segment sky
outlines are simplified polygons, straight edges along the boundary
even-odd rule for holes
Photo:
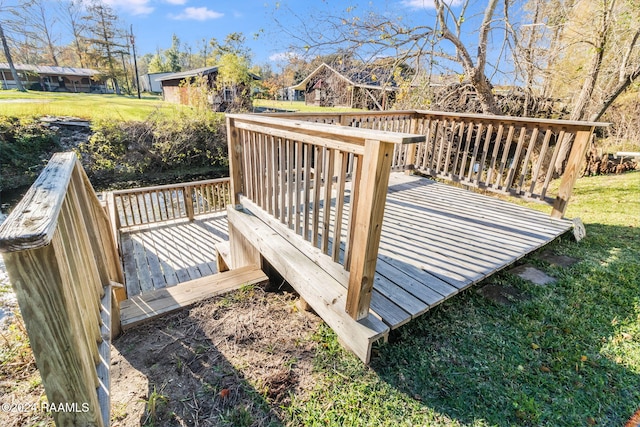
[[[355,6],[358,12],[373,9],[390,14],[401,15],[405,20],[433,24],[433,3],[429,0],[350,0],[346,1],[330,0],[215,0],[103,0],[114,8],[127,27],[132,24],[136,40],[137,54],[153,53],[171,46],[172,34],[176,34],[182,43],[190,44],[193,52],[197,52],[202,44],[202,39],[208,40],[213,37],[222,40],[231,32],[241,32],[247,37],[247,43],[252,50],[254,64],[270,64],[277,69],[287,51],[289,44],[288,38],[276,22],[275,18],[283,25],[293,29],[300,25],[300,19],[309,20],[314,16],[314,10],[323,10],[340,16],[348,6]],[[485,5],[483,0],[472,1],[471,13],[481,12]],[[448,0],[452,7],[457,7],[462,0]],[[254,34],[259,34],[258,38],[254,40]]]

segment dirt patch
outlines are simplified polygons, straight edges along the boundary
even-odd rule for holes
[[[497,303],[498,304],[508,306],[521,301],[528,299],[528,296],[517,289],[513,287],[493,284],[488,284],[477,290],[477,293],[484,297]]]
[[[312,368],[316,345],[313,336],[320,322],[318,316],[297,310],[294,294],[287,292],[266,292],[260,288],[249,288],[218,298],[129,331],[114,341],[112,351],[112,426],[155,425],[160,426],[266,426],[282,424],[283,410],[290,402],[292,394],[302,398],[314,385]]]

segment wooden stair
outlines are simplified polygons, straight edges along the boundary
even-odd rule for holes
[[[238,232],[257,249],[265,260],[271,264],[311,307],[335,332],[343,344],[364,362],[369,363],[373,343],[388,336],[390,328],[371,313],[364,319],[356,321],[345,312],[346,298],[346,289],[339,281],[309,258],[310,254],[302,251],[263,221],[246,210],[240,211],[228,206],[228,218],[229,226]]]
[[[248,266],[184,282],[168,288],[159,289],[137,295],[120,303],[120,310],[121,328],[125,330],[168,313],[190,306],[199,301],[235,290],[245,285],[256,285],[266,283],[269,279],[259,267]]]

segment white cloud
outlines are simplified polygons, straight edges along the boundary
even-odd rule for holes
[[[188,0],[165,0],[165,2],[174,5],[182,5],[186,4]]]
[[[206,7],[187,7],[181,13],[176,15],[172,14],[169,14],[169,17],[176,20],[191,20],[204,21],[212,19],[216,19],[224,16],[223,14],[209,9]]]
[[[153,7],[149,6],[150,0],[104,0],[104,2],[115,9],[123,10],[132,14],[133,15],[148,15],[154,11]]]
[[[435,7],[433,0],[402,0],[401,2],[403,6],[415,9],[434,9]],[[451,6],[454,7],[462,5],[463,0],[445,0],[445,3],[447,3]]]
[[[267,58],[272,62],[287,61],[293,58],[299,57],[300,56],[296,53],[291,51],[287,51],[283,52],[278,52],[271,55]]]

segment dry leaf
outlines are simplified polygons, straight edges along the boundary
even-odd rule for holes
[[[588,357],[584,355],[582,355],[580,359],[582,362],[586,362],[588,359]]]
[[[546,373],[550,373],[551,371],[552,370],[548,367],[546,366],[542,366],[538,369],[541,369],[539,370]]]
[[[219,394],[221,398],[225,398],[229,396],[230,390],[227,388],[223,389],[222,389]]]
[[[535,343],[532,343],[531,345],[532,349],[536,350],[540,348],[540,346]]]

